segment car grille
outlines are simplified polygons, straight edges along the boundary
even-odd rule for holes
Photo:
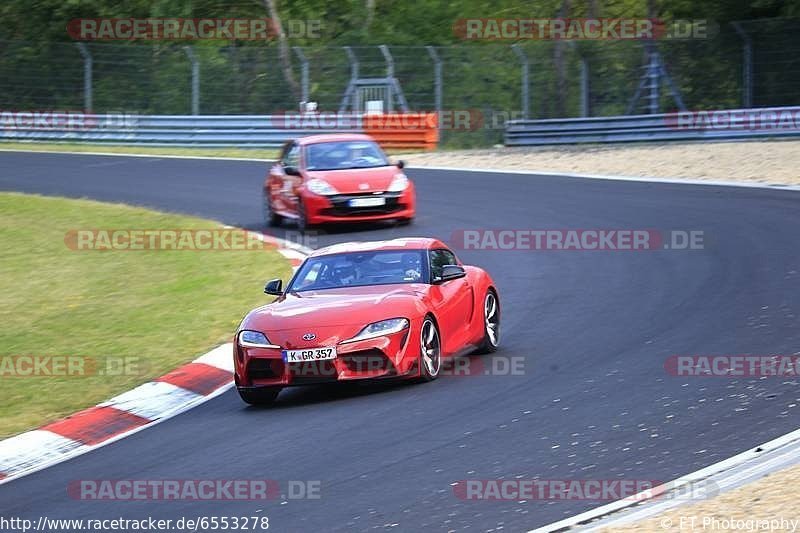
[[[336,380],[338,377],[338,373],[332,360],[326,360],[324,361],[309,361],[305,362],[289,363],[289,371],[292,375],[292,382],[297,384],[302,383],[315,383]]]
[[[381,194],[341,194],[328,197],[329,201],[332,203],[332,207],[323,210],[324,215],[339,216],[359,216],[373,214],[386,214],[402,210],[405,206],[399,202],[401,193],[383,193]],[[379,198],[381,197],[386,199],[386,205],[370,207],[353,207],[349,206],[349,200],[357,198]]]

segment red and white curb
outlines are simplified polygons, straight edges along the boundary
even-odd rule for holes
[[[0,485],[111,443],[184,412],[223,393],[232,387],[233,359],[231,343],[227,343],[164,375],[99,404],[37,429],[0,441]],[[293,269],[300,265],[310,250],[294,243],[262,234],[256,233],[264,242],[275,244],[278,252],[289,260]]]

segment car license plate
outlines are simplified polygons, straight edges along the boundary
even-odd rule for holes
[[[385,198],[381,197],[376,197],[372,198],[369,197],[365,198],[355,198],[349,200],[349,207],[368,207],[383,206],[386,202]]]
[[[283,350],[282,352],[283,360],[288,363],[314,361],[337,359],[336,347],[323,347],[321,348],[313,348],[297,350]]]

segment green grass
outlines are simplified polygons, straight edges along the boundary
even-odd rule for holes
[[[193,359],[222,342],[228,341],[246,311],[267,301],[262,291],[263,281],[277,277],[287,279],[291,270],[287,261],[275,251],[74,251],[65,244],[65,233],[77,229],[188,229],[221,227],[216,222],[113,204],[8,193],[0,193],[0,288],[3,304],[0,308],[0,359],[21,355],[75,355],[99,359],[133,357],[141,362],[136,373],[118,376],[0,377],[0,438],[35,427],[112,397]]]
[[[248,149],[242,148],[162,147],[87,144],[71,143],[28,143],[0,142],[0,149],[11,150],[51,152],[87,152],[133,154],[156,155],[172,155],[206,157],[237,158],[273,160],[278,156],[279,150],[270,148],[254,148]]]

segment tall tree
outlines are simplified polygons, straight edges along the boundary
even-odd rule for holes
[[[279,59],[284,77],[296,102],[299,102],[301,97],[301,89],[293,73],[291,57],[291,52],[286,34],[284,30],[276,4],[276,0],[264,0],[265,5],[272,23],[273,29],[278,33],[278,49]]]
[[[555,112],[557,117],[563,117],[566,113],[566,72],[565,49],[566,41],[558,39],[554,42],[553,55],[554,66],[556,73],[556,107]],[[568,18],[571,7],[571,0],[563,0],[557,16],[563,19]]]
[[[366,0],[366,15],[365,19],[364,26],[365,33],[368,33],[371,25],[374,19],[375,12],[376,6],[376,0]]]

